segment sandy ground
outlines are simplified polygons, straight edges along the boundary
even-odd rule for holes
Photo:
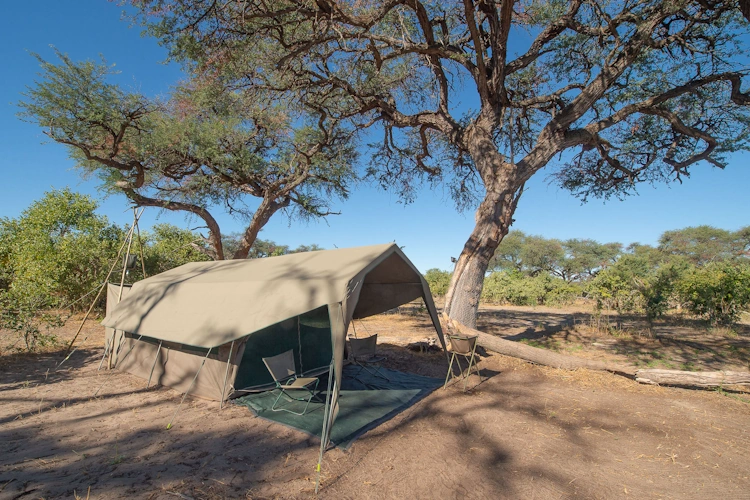
[[[358,440],[348,452],[332,449],[325,455],[320,498],[750,498],[750,408],[745,395],[644,386],[606,373],[560,371],[534,366],[511,358],[485,355],[480,365],[487,380],[481,383],[473,376],[466,394],[459,385],[439,390]],[[313,496],[318,441],[298,431],[256,418],[245,408],[230,406],[220,410],[217,402],[187,399],[170,430],[165,430],[179,403],[180,394],[166,388],[145,389],[145,381],[121,372],[97,372],[101,331],[91,325],[89,347],[77,352],[60,372],[53,369],[61,354],[3,356],[0,366],[0,499],[61,498],[309,498]],[[446,363],[443,353],[414,353],[397,344],[430,335],[429,321],[421,315],[377,318],[360,326],[366,333],[380,333],[389,367],[439,377],[445,375]]]

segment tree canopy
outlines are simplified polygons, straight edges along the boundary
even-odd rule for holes
[[[75,62],[58,51],[59,65],[39,59],[43,70],[39,80],[29,87],[21,104],[21,117],[40,125],[49,138],[68,147],[71,155],[84,172],[99,177],[108,192],[123,193],[136,205],[185,212],[202,219],[208,231],[206,249],[212,258],[225,259],[221,230],[212,212],[217,207],[244,221],[245,227],[231,257],[245,258],[262,228],[280,209],[304,218],[328,216],[332,197],[346,197],[354,175],[352,168],[357,154],[350,139],[351,130],[323,114],[297,106],[291,100],[252,98],[229,90],[208,79],[194,79],[185,83],[165,99],[151,98],[124,89],[109,82],[113,69],[104,62]]]
[[[327,0],[256,2],[193,0],[132,0],[152,33],[165,43],[173,56],[195,71],[249,95],[293,96],[304,106],[343,121],[355,129],[371,127],[382,133],[373,145],[370,173],[409,198],[422,181],[447,182],[459,204],[477,207],[476,225],[459,256],[445,308],[451,317],[473,327],[484,275],[499,243],[508,232],[526,181],[546,167],[554,164],[553,178],[582,199],[632,194],[639,182],[681,181],[698,162],[725,167],[729,153],[748,149],[748,95],[741,89],[746,70],[733,57],[745,49],[741,35],[747,28],[734,1],[640,0],[602,2],[590,0],[542,0],[437,2],[430,0],[347,1]]]

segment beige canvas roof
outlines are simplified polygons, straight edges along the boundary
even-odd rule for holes
[[[381,312],[429,293],[425,280],[395,244],[371,246],[311,252],[259,259],[206,262],[187,264],[136,283],[130,292],[103,320],[105,326],[148,337],[206,348],[225,344],[265,327],[325,305],[342,303],[346,325],[352,317],[363,317]],[[353,311],[347,304],[356,304]]]

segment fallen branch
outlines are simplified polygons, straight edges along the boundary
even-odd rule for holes
[[[730,386],[750,386],[750,372],[723,371],[707,372],[694,372],[674,370],[650,369],[637,369],[630,365],[613,364],[566,355],[497,337],[466,326],[455,321],[443,314],[442,318],[444,325],[448,331],[478,337],[478,345],[488,350],[501,354],[525,360],[537,364],[556,368],[572,370],[582,368],[608,372],[634,379],[639,383],[655,385],[664,385],[691,388],[704,388]]]
[[[702,372],[691,372],[675,370],[657,369],[643,369],[636,372],[635,376],[636,381],[646,384],[659,385],[665,385],[685,387],[719,387],[735,385],[741,385],[750,386],[750,373],[746,372],[726,371]]]
[[[488,350],[501,354],[522,359],[533,363],[556,368],[572,370],[582,368],[609,372],[634,378],[636,371],[635,367],[624,365],[617,365],[561,354],[550,350],[533,347],[519,342],[509,341],[493,335],[488,334],[466,326],[455,321],[443,314],[442,318],[449,331],[453,331],[466,335],[476,335],[478,339],[478,345]]]

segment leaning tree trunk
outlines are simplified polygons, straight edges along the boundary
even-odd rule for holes
[[[475,328],[478,308],[486,272],[497,247],[509,230],[523,184],[519,182],[517,166],[506,161],[498,152],[490,134],[474,127],[466,132],[467,147],[482,178],[487,193],[478,208],[475,217],[475,226],[456,263],[450,286],[446,294],[445,311],[450,318],[471,328]]]

